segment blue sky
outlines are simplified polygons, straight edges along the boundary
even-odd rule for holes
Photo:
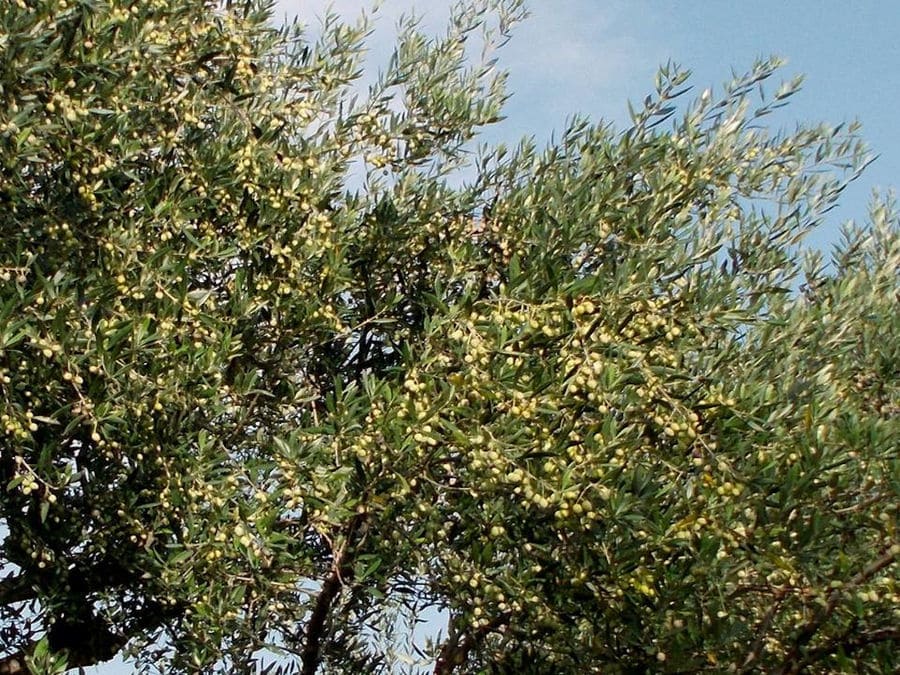
[[[696,92],[723,84],[734,71],[746,72],[757,58],[774,54],[787,59],[783,80],[802,73],[806,76],[804,87],[778,121],[789,128],[799,121],[838,123],[857,119],[863,123],[862,135],[879,157],[848,191],[817,242],[835,241],[839,224],[850,217],[864,221],[872,189],[900,186],[900,133],[897,129],[900,104],[900,7],[894,1],[856,0],[852,3],[835,0],[756,0],[752,2],[633,0],[529,0],[530,19],[519,26],[500,57],[501,66],[510,72],[507,119],[487,134],[485,138],[513,143],[526,134],[544,140],[563,128],[568,117],[575,112],[625,125],[628,100],[639,101],[652,90],[656,68],[670,59],[693,72]],[[372,45],[372,63],[383,64],[389,54],[397,18],[412,8],[424,16],[426,28],[436,31],[443,27],[452,0],[383,0]],[[354,16],[370,3],[357,0],[279,0],[277,10],[281,15],[299,16],[312,25],[329,5],[344,16]]]
[[[670,59],[693,71],[697,91],[727,81],[732,70],[747,71],[757,57],[776,54],[786,58],[785,80],[801,72],[807,76],[804,88],[780,120],[791,127],[797,121],[843,122],[858,119],[863,123],[863,134],[879,157],[844,197],[842,208],[833,213],[831,222],[816,240],[824,244],[835,240],[838,225],[847,218],[863,219],[872,188],[900,186],[900,133],[897,129],[900,96],[900,9],[893,0],[811,0],[734,2],[685,0],[678,2],[639,0],[530,0],[531,18],[517,30],[513,39],[501,55],[501,63],[510,73],[509,88],[513,95],[504,121],[488,138],[512,142],[527,134],[544,141],[563,128],[566,118],[576,112],[624,124],[627,119],[627,100],[638,101],[651,90],[656,67]],[[384,0],[371,54],[376,65],[389,54],[395,21],[401,13],[414,7],[425,16],[425,25],[437,31],[447,15],[451,0]],[[370,3],[354,0],[280,0],[277,12],[314,22],[328,4],[349,17]],[[120,664],[87,670],[96,675],[119,675],[132,672],[129,666]]]

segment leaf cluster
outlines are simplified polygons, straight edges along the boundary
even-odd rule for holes
[[[870,159],[853,126],[773,129],[765,118],[790,100],[800,81],[764,93],[780,64],[773,59],[686,104],[690,74],[669,63],[625,130],[576,118],[555,143],[471,149],[481,127],[499,120],[506,94],[492,54],[525,11],[513,0],[458,5],[446,34],[429,37],[412,18],[402,25],[393,59],[365,94],[359,89],[368,24],[327,17],[315,36],[300,23],[273,29],[270,2],[19,0],[0,7],[0,553],[8,574],[0,583],[1,672],[15,661],[37,673],[94,664],[126,649],[145,672],[387,672],[402,663],[436,672],[836,671],[883,672],[896,668],[898,467],[900,218],[891,198],[874,200],[866,227],[848,227],[829,264],[803,243]],[[427,641],[399,627],[427,619],[447,627]]]

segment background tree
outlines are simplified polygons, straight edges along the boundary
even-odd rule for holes
[[[765,61],[723,91],[678,107],[688,75],[669,65],[625,131],[577,119],[551,147],[469,149],[479,127],[498,120],[505,93],[490,54],[523,12],[517,1],[458,6],[446,35],[431,40],[407,21],[393,58],[365,97],[354,93],[367,26],[328,19],[314,42],[297,26],[271,28],[268,3],[204,3],[192,1],[21,0],[0,6],[0,378],[2,553],[7,572],[0,584],[1,673],[56,672],[105,660],[126,648],[145,671],[250,672],[267,652],[279,654],[268,672],[386,672],[402,660],[388,638],[401,622],[444,611],[448,629],[434,645],[410,646],[434,672],[836,671],[886,672],[896,668],[898,448],[898,216],[891,200],[875,201],[867,228],[849,227],[830,264],[801,245],[868,159],[852,128],[811,126],[784,133],[761,123],[797,89],[788,82],[770,100],[755,92],[779,64]]]

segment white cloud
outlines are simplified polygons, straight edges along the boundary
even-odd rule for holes
[[[510,72],[509,89],[513,96],[507,107],[507,122],[489,135],[493,138],[514,141],[524,133],[547,139],[551,131],[561,129],[567,117],[576,112],[600,118],[624,121],[627,98],[637,99],[650,90],[655,69],[665,58],[664,47],[642,37],[634,6],[621,1],[577,0],[531,0],[528,4],[532,16],[513,30],[513,38],[500,54],[500,66]],[[384,0],[375,14],[375,30],[368,43],[370,49],[367,63],[372,70],[366,80],[370,82],[375,71],[386,64],[395,41],[397,21],[412,10],[423,17],[423,26],[428,33],[440,33],[446,25],[454,0]],[[329,7],[345,18],[352,19],[373,3],[366,0],[280,0],[276,16],[299,16],[314,32],[317,21]]]
[[[379,52],[388,51],[393,46],[396,35],[396,27],[401,17],[409,15],[413,12],[423,19],[423,27],[430,32],[437,32],[447,24],[451,2],[444,0],[425,2],[421,0],[388,0],[378,3],[366,0],[278,0],[276,7],[276,19],[285,16],[289,18],[298,17],[313,30],[329,9],[349,21],[355,20],[363,11],[373,19],[375,32],[372,38],[373,51]]]
[[[502,60],[510,72],[510,87],[513,97],[509,104],[509,123],[523,133],[532,133],[545,138],[552,129],[559,130],[567,117],[577,112],[593,117],[623,121],[627,98],[636,99],[651,88],[653,75],[659,62],[665,59],[663,51],[641,35],[641,25],[634,23],[635,11],[621,3],[592,0],[555,0],[551,2],[531,2],[532,16],[518,31]]]
[[[354,90],[360,93],[364,92],[376,81],[377,73],[386,67],[397,41],[398,25],[401,19],[414,13],[421,21],[420,25],[426,33],[435,34],[442,32],[448,24],[451,2],[444,0],[429,2],[418,0],[386,0],[377,4],[369,0],[279,0],[276,5],[275,18],[292,20],[296,17],[307,27],[309,39],[315,39],[321,27],[321,21],[330,10],[349,22],[354,22],[364,11],[369,18],[372,33],[366,40],[365,70],[361,80],[354,85]]]

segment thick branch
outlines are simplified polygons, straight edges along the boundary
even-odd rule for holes
[[[782,605],[786,592],[782,592],[777,594],[769,608],[764,616],[757,625],[755,638],[752,644],[749,652],[742,665],[742,673],[747,673],[751,672],[756,662],[762,654],[765,642],[764,639]]]
[[[900,641],[900,628],[884,628],[852,636],[846,636],[842,639],[833,641],[824,646],[809,650],[807,657],[801,665],[807,665],[813,663],[817,660],[841,651],[845,654],[849,654],[870,645],[891,641]]]
[[[313,612],[306,629],[306,639],[302,653],[302,675],[314,675],[318,667],[320,658],[321,643],[327,620],[332,604],[340,592],[342,584],[340,576],[337,570],[333,570],[326,579],[318,596]]]
[[[321,650],[329,616],[334,603],[341,591],[346,577],[353,573],[350,566],[352,556],[347,549],[353,546],[365,517],[357,514],[348,526],[344,544],[332,553],[334,557],[331,571],[323,583],[305,631],[305,641],[301,656],[302,664],[301,675],[315,675],[320,664]]]
[[[87,667],[110,660],[122,649],[127,639],[112,632],[106,622],[93,617],[88,624],[81,622],[76,625],[61,626],[56,623],[48,634],[51,652],[66,652],[68,669]],[[28,652],[21,650],[13,654],[0,658],[0,675],[31,675],[32,671],[27,667],[26,658]]]
[[[50,651],[56,653],[64,652],[67,656],[67,665],[69,669],[88,667],[112,659],[132,637],[143,631],[155,628],[167,619],[181,613],[184,607],[178,605],[167,607],[151,601],[128,624],[124,634],[115,633],[108,621],[95,615],[92,608],[88,607],[81,614],[67,618],[59,618],[48,630],[47,635]],[[0,675],[33,675],[24,660],[33,647],[33,643],[28,649],[0,657]]]
[[[433,675],[448,675],[458,665],[457,661],[461,655],[459,641],[460,635],[456,627],[456,622],[451,619],[449,627],[447,639],[442,646],[435,664]]]
[[[70,596],[77,597],[123,585],[131,581],[136,575],[114,560],[107,559],[97,562],[80,562],[76,560],[75,566],[68,571],[67,580]],[[0,579],[0,605],[4,606],[37,598],[39,594],[39,583],[32,575],[24,573]]]
[[[822,626],[834,612],[840,601],[848,591],[859,586],[896,561],[898,555],[893,546],[888,548],[885,552],[856,575],[840,589],[835,589],[829,596],[827,603],[820,613],[801,628],[790,651],[786,656],[782,670],[783,675],[790,675],[799,672],[801,661],[800,656],[803,649],[812,639]]]
[[[65,649],[69,652],[69,664],[71,668],[91,665],[112,658],[121,648],[125,641],[110,632],[107,626],[98,621],[81,622],[70,630],[63,624],[56,624],[49,635],[53,651]],[[94,592],[114,587],[126,582],[132,575],[114,562],[107,561],[75,569],[70,575],[70,592],[73,597],[82,597]],[[0,605],[6,606],[35,599],[39,596],[39,587],[29,575],[23,573],[0,580]],[[0,658],[0,675],[31,675],[25,663],[26,651],[20,651]],[[71,636],[75,628],[81,633],[78,637]]]
[[[460,640],[460,634],[455,626],[451,625],[450,634],[447,640],[443,645],[434,666],[433,675],[449,675],[454,672],[456,668],[466,662],[472,650],[490,633],[507,624],[510,615],[505,613],[497,616],[487,624],[480,627],[475,631],[465,635]]]
[[[10,576],[0,580],[0,605],[5,606],[33,599],[37,596],[37,591],[28,581],[25,575],[20,575]],[[1,670],[0,675],[4,675]]]

